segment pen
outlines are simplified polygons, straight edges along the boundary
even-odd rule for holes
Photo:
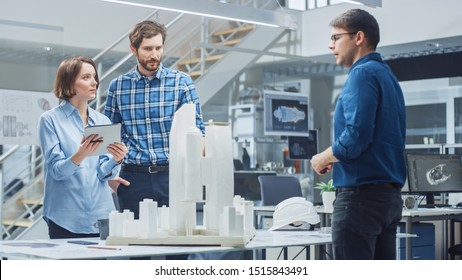
[[[110,247],[94,246],[87,246],[87,248],[95,249],[99,249],[112,250],[121,250],[121,248],[114,247]]]

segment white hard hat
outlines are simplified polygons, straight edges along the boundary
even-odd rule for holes
[[[273,215],[273,226],[269,229],[270,231],[277,230],[294,229],[292,230],[310,228],[311,226],[320,222],[320,219],[312,203],[308,201],[302,197],[291,197],[281,202],[276,206],[275,211]]]

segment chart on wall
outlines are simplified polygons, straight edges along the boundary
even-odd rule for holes
[[[0,89],[0,144],[38,145],[38,132],[37,130],[38,120],[41,114],[58,105],[58,99],[51,93],[41,92],[23,91]]]

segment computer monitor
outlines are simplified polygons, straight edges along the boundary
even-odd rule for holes
[[[434,204],[434,194],[457,192],[462,192],[462,168],[461,155],[453,154],[407,154],[408,181],[409,191],[410,194],[422,194],[427,196],[427,204]]]
[[[234,171],[234,195],[239,195],[245,199],[255,201],[261,200],[260,186],[259,184],[258,177],[261,175],[278,175],[273,171]]]
[[[310,159],[318,153],[318,137],[317,130],[309,130],[309,136],[305,137],[297,136],[289,136],[288,141],[289,159],[297,160],[298,159]]]
[[[309,135],[308,116],[308,96],[300,93],[294,93],[270,91],[264,91],[264,134],[271,136],[303,136],[307,137]]]
[[[435,145],[427,144],[406,144],[406,151],[405,149],[406,154],[438,154],[438,155],[443,153],[442,145],[440,144],[433,144]],[[401,187],[401,192],[405,195],[409,194],[409,189],[408,178],[406,178],[406,180],[402,188]]]

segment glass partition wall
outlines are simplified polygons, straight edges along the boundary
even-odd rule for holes
[[[451,144],[462,143],[462,85],[451,85],[450,79],[446,78],[442,79],[423,80],[419,81],[401,82],[405,98],[407,118],[406,145],[416,144]]]
[[[436,154],[440,153],[453,154],[462,154],[462,85],[451,85],[450,78],[440,79],[404,82],[401,83],[405,97],[407,118],[406,143],[406,153],[421,153]],[[436,197],[439,203],[447,203],[445,195]],[[408,192],[407,183],[403,189],[404,192]]]

